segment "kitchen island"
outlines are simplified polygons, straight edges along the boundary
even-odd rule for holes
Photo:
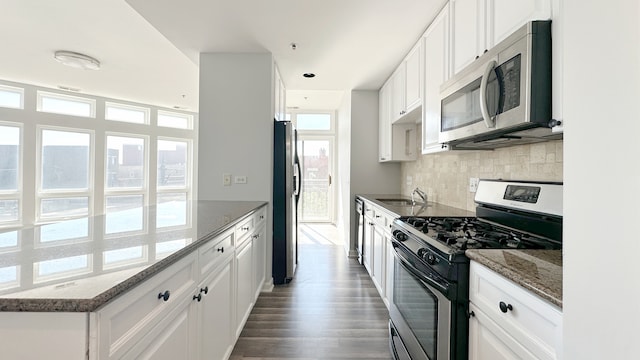
[[[216,358],[227,357],[265,281],[267,207],[265,202],[196,201],[192,202],[174,202],[54,223],[6,230],[0,234],[0,342],[5,357],[28,359],[55,355],[62,358],[104,359],[164,354],[161,358],[203,358],[202,350]],[[217,341],[198,341],[201,333]],[[217,329],[207,328],[207,319],[216,322]],[[30,337],[29,347],[22,346],[25,335]]]

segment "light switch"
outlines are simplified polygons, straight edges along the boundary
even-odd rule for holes
[[[231,186],[231,179],[232,175],[230,174],[223,174],[223,186]]]

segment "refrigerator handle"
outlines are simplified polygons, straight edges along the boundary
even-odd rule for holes
[[[294,164],[293,178],[294,190],[294,195],[299,198],[300,192],[300,184],[301,186],[300,172],[299,163],[297,162],[295,163]]]
[[[331,186],[332,182],[332,178],[330,174],[328,176],[328,185]]]

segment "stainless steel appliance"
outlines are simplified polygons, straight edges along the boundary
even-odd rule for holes
[[[357,240],[357,244],[356,244],[358,255],[358,262],[363,265],[363,241],[365,221],[364,220],[364,203],[362,199],[356,197],[355,201],[356,217],[355,225],[356,225],[355,231],[355,235]]]
[[[301,188],[301,176],[299,160],[296,151],[296,143],[297,133],[290,121],[274,121],[274,158],[273,187],[273,262],[272,273],[275,285],[287,283],[293,278],[297,262],[297,238],[298,226],[297,209]]]
[[[534,21],[528,23],[488,51],[458,74],[441,86],[441,119],[439,141],[458,149],[489,149],[561,138],[561,134],[552,133],[551,127],[557,124],[551,117],[551,21]]]
[[[394,250],[394,274],[390,304],[390,347],[396,359],[431,360],[466,360],[468,356],[468,301],[469,261],[465,254],[466,249],[502,249],[506,248],[541,249],[562,249],[562,183],[539,183],[515,181],[481,180],[476,193],[476,217],[401,217],[393,221],[391,242]]]

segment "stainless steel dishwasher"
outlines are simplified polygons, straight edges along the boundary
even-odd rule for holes
[[[355,233],[357,241],[358,262],[363,265],[363,254],[364,248],[363,250],[364,236],[364,203],[362,199],[356,196],[355,201],[356,217],[357,217],[355,222],[356,226]]]

